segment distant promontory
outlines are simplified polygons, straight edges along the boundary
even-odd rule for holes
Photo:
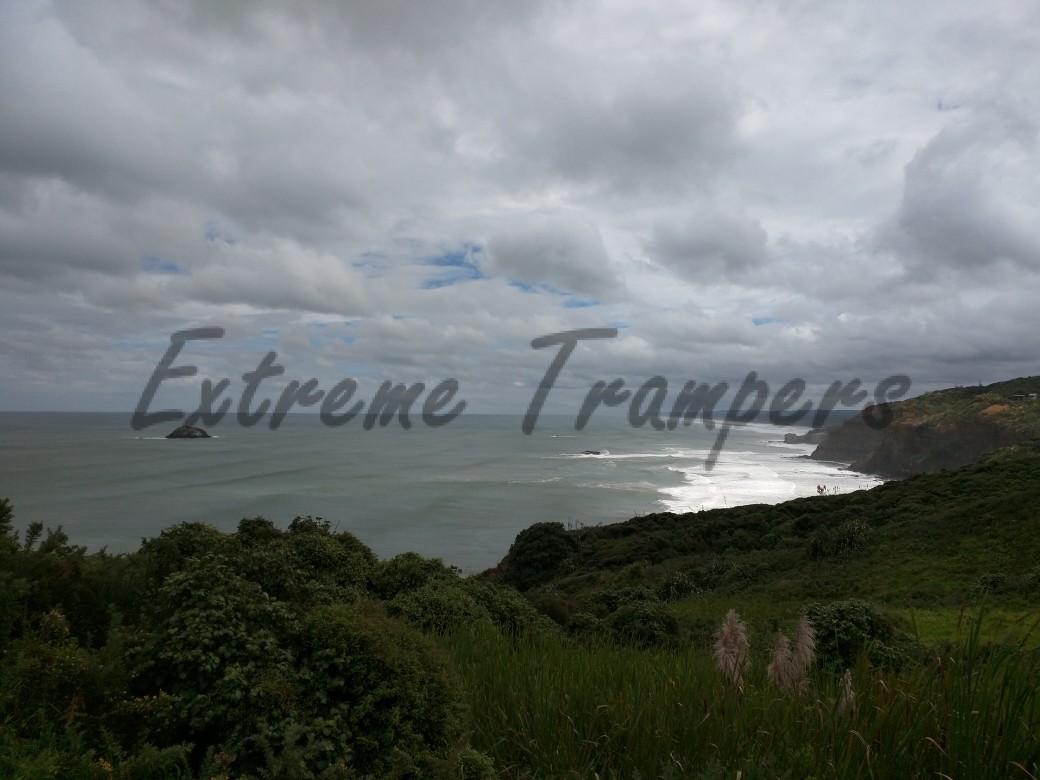
[[[894,478],[900,478],[965,466],[998,449],[1020,442],[1040,437],[1040,376],[1010,380],[986,386],[959,387],[930,393],[890,404],[891,423],[880,430],[870,427],[862,412],[841,425],[827,429],[825,437],[810,457],[817,460],[849,463],[852,470]]]

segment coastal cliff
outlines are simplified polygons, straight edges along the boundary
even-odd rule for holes
[[[852,470],[896,478],[957,468],[967,465],[1000,448],[1040,437],[1040,377],[1016,379],[987,386],[954,388],[930,393],[890,405],[893,421],[881,430],[869,427],[862,412],[841,425],[829,429],[826,439],[810,456],[817,460],[848,462]]]

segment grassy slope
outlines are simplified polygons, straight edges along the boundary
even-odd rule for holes
[[[1027,573],[1040,559],[1040,454],[1030,453],[1005,462],[991,462],[937,475],[925,475],[843,495],[802,498],[774,506],[756,505],[683,514],[661,513],[635,518],[624,523],[575,530],[583,542],[572,571],[555,582],[563,590],[586,588],[591,581],[606,583],[618,578],[619,572],[632,564],[641,565],[649,580],[676,569],[733,566],[742,570],[719,584],[723,590],[770,594],[777,598],[837,598],[868,595],[878,600],[956,603],[983,573],[1000,572],[1013,576]],[[835,533],[845,524],[859,520],[869,526],[864,550],[809,560],[809,540],[816,532]]]
[[[923,641],[952,637],[961,608],[986,575],[997,575],[994,602],[986,632],[996,638],[1017,619],[1036,612],[1040,585],[1040,441],[990,455],[984,462],[951,472],[919,476],[866,491],[799,499],[774,506],[756,505],[684,514],[661,513],[635,518],[624,523],[570,530],[580,541],[579,549],[543,589],[561,594],[577,606],[597,592],[628,585],[658,586],[680,572],[695,583],[699,592],[672,607],[686,621],[717,621],[730,605],[780,620],[794,618],[804,603],[853,598],[875,601],[915,622]],[[856,527],[861,549],[840,550],[840,540]]]
[[[936,424],[955,423],[978,417],[986,409],[994,405],[1008,406],[999,412],[995,410],[989,413],[1013,426],[1034,431],[1040,427],[1040,399],[1015,400],[1014,395],[1040,392],[1040,377],[1025,377],[992,384],[984,387],[967,387],[953,388],[927,393],[894,405],[900,412],[895,419],[920,418]]]

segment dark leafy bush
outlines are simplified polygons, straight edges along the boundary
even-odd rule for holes
[[[854,519],[842,523],[834,532],[831,537],[831,553],[840,557],[849,556],[866,550],[869,545],[871,533],[870,525],[859,519]]]
[[[283,642],[293,620],[283,604],[270,598],[259,585],[238,575],[227,561],[217,556],[191,559],[183,570],[169,575],[155,597],[155,605],[139,647],[135,652],[135,690],[143,695],[165,691],[176,697],[177,706],[168,721],[150,724],[156,738],[194,743],[197,760],[207,748],[237,743],[263,728],[261,720],[279,718],[260,681],[270,670],[289,665],[292,660]]]
[[[722,556],[714,556],[697,573],[696,578],[700,586],[708,590],[734,590],[745,586],[750,581],[750,571],[746,565]]]
[[[578,539],[558,522],[541,522],[533,525],[519,533],[502,563],[504,581],[523,591],[547,582],[559,573],[563,564],[573,556],[579,547]]]
[[[657,596],[663,601],[677,601],[688,598],[699,592],[695,578],[685,572],[678,571],[669,573],[658,586],[656,592]]]
[[[485,622],[491,624],[491,618],[487,610],[472,597],[462,583],[433,579],[414,590],[400,593],[387,604],[387,612],[426,632],[440,634],[463,626]]]
[[[163,530],[158,537],[143,541],[139,553],[144,560],[151,584],[156,587],[160,586],[168,575],[185,567],[191,558],[218,553],[223,547],[227,539],[225,535],[210,525],[196,522],[185,522]]]
[[[1023,578],[1023,591],[1027,596],[1040,597],[1040,566],[1036,566],[1028,573]]]
[[[816,632],[816,653],[820,665],[841,669],[852,667],[861,652],[868,651],[871,659],[875,664],[900,667],[909,659],[907,653],[900,648],[893,625],[871,604],[858,600],[847,600],[823,604],[813,604],[803,609]]]
[[[605,619],[604,626],[614,641],[644,648],[672,643],[679,636],[679,627],[676,619],[664,606],[644,603],[631,603],[620,607]]]
[[[659,603],[659,598],[655,592],[644,586],[628,586],[605,591],[597,594],[596,599],[605,609],[608,614],[613,613],[623,606],[634,605],[651,605]]]
[[[400,594],[415,590],[432,580],[454,581],[460,579],[457,568],[447,566],[439,559],[425,557],[413,552],[406,552],[388,560],[378,562],[370,571],[370,587],[373,593],[383,600],[391,600]]]
[[[832,529],[820,528],[816,530],[811,534],[806,543],[806,549],[807,557],[814,561],[829,557],[846,558],[863,552],[868,549],[872,533],[871,526],[861,519],[851,519]]]
[[[319,608],[307,615],[300,628],[296,662],[301,666],[300,693],[303,706],[314,714],[306,722],[320,737],[306,763],[317,772],[350,755],[350,766],[361,774],[386,775],[397,761],[399,768],[409,763],[415,768],[406,773],[417,778],[434,776],[433,767],[445,759],[461,734],[463,713],[458,684],[440,648],[421,634],[398,621],[384,615],[378,605],[363,602],[360,610],[339,605]]]
[[[557,629],[553,621],[539,610],[530,600],[511,587],[473,579],[462,580],[468,592],[478,604],[484,607],[493,623],[503,632],[512,635],[517,635],[528,631],[556,633]]]
[[[576,600],[572,596],[550,589],[540,590],[529,591],[527,595],[538,612],[563,628],[569,628],[573,621],[577,607]]]
[[[96,651],[82,647],[70,633],[68,621],[60,611],[54,610],[41,616],[38,625],[8,648],[3,676],[0,680],[0,710],[10,722],[21,725],[20,736],[29,737],[51,729],[86,728],[96,732],[98,723],[108,708],[106,690],[112,686],[114,676],[98,662]]]

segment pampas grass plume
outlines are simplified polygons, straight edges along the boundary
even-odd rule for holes
[[[815,657],[815,641],[816,635],[811,623],[806,615],[802,614],[799,619],[796,630],[794,645],[792,653],[792,659],[800,677],[804,678]]]
[[[815,632],[808,618],[803,613],[798,620],[793,648],[788,638],[779,632],[773,650],[772,659],[767,669],[769,679],[777,689],[783,692],[803,692],[808,685],[807,672],[815,657]]]
[[[715,636],[714,650],[718,668],[722,673],[735,686],[743,690],[743,675],[749,660],[749,645],[745,625],[735,610],[730,609],[721,627]]]
[[[796,683],[796,674],[790,642],[782,632],[778,632],[772,653],[772,658],[767,668],[768,677],[774,686],[780,691],[787,691]]]

